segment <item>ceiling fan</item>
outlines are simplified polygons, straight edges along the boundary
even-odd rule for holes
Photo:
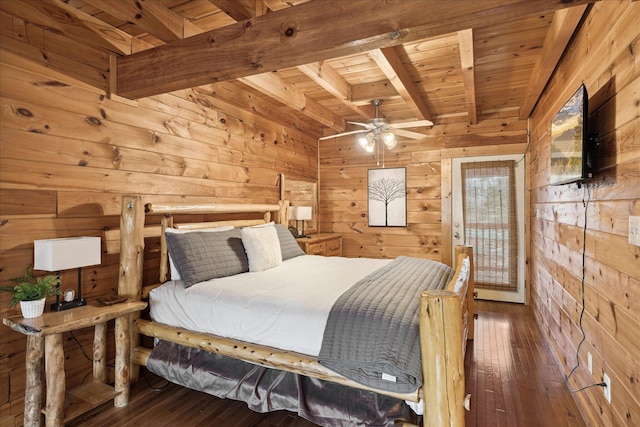
[[[369,123],[351,122],[347,123],[362,127],[365,129],[350,131],[324,137],[320,137],[319,140],[330,139],[352,134],[367,133],[358,139],[358,143],[368,152],[373,152],[376,146],[376,142],[381,141],[390,149],[394,148],[397,142],[395,136],[399,136],[414,139],[420,139],[426,136],[420,133],[404,130],[405,128],[409,128],[425,126],[433,126],[433,122],[429,120],[421,120],[391,124],[384,118],[379,116],[379,107],[383,101],[382,99],[374,99],[371,101],[375,108],[375,118],[371,119]]]

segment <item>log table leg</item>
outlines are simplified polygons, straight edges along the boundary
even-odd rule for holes
[[[42,372],[43,368],[44,344],[44,338],[35,336],[27,336],[26,361],[25,407],[24,410],[24,427],[33,427],[40,426],[42,420],[43,392]]]
[[[99,323],[95,325],[93,348],[93,379],[101,383],[107,383],[107,374],[106,367],[105,348],[107,332],[107,327],[106,323]]]
[[[64,412],[65,386],[64,354],[62,334],[58,333],[45,336],[45,359],[46,385],[46,427],[60,426],[63,424]]]
[[[130,344],[130,315],[124,315],[115,319],[115,332],[116,348],[115,371],[115,391],[119,393],[114,400],[114,407],[123,407],[128,405],[129,399],[129,388]]]

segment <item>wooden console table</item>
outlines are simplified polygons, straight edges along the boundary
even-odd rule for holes
[[[48,312],[37,318],[26,319],[21,316],[14,316],[2,319],[4,324],[27,336],[24,426],[41,426],[42,411],[45,415],[46,426],[58,426],[99,405],[113,399],[116,407],[126,406],[129,400],[130,314],[146,308],[144,301],[118,303],[110,306],[85,306],[59,312]],[[91,326],[95,327],[93,349],[93,381],[67,392],[68,403],[72,402],[65,414],[65,383],[63,333]],[[115,318],[115,336],[116,346],[115,369],[115,387],[107,385],[107,377],[105,351],[107,322]],[[42,376],[43,362],[45,371],[46,385],[46,406],[43,411],[43,389]]]

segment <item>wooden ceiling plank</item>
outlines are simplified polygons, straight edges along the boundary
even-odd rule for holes
[[[538,13],[545,13],[572,5],[589,3],[597,0],[573,0],[571,4],[564,0],[539,0],[535,1],[517,0],[506,4],[498,0],[487,0],[479,2],[458,2],[454,9],[449,3],[438,0],[412,2],[361,0],[342,1],[338,0],[310,2],[217,29],[118,59],[118,89],[121,96],[134,98],[241,77],[396,45],[478,26],[486,26]],[[358,25],[354,25],[352,16],[359,16]]]
[[[72,39],[79,39],[92,46],[127,55],[132,53],[132,36],[127,33],[116,28],[59,0],[13,0],[11,1],[0,1],[0,10],[9,14],[22,17],[26,20],[33,23],[61,33]]]
[[[352,102],[358,105],[371,105],[371,99],[378,98],[385,99],[386,103],[390,99],[395,99],[400,97],[395,89],[387,79],[385,80],[367,83],[352,85]]]
[[[581,20],[588,5],[581,5],[571,8],[558,10],[554,14],[552,22],[544,41],[542,53],[539,55],[528,85],[520,110],[519,118],[523,120],[528,118],[531,113],[562,55],[572,36]]]
[[[238,22],[247,20],[255,17],[256,15],[255,0],[253,10],[248,8],[241,2],[237,0],[209,0],[209,2],[216,6],[226,14],[233,19]]]
[[[411,78],[409,73],[403,65],[396,47],[386,47],[388,48],[376,49],[371,52],[372,57],[387,77],[391,83],[418,119],[430,119],[429,109],[415,82]]]
[[[310,0],[262,0],[263,3],[271,10],[275,12],[284,9],[288,8],[295,5],[309,1]]]
[[[241,82],[252,88],[293,108],[302,111],[305,106],[304,94],[298,91],[293,85],[285,83],[275,73],[265,73],[261,74],[237,79]]]
[[[375,110],[372,105],[364,106],[358,106],[352,102],[352,98],[351,85],[327,62],[322,61],[300,66],[297,68],[304,74],[328,92],[361,117],[369,119],[375,117]]]
[[[313,119],[339,132],[345,131],[346,125],[344,120],[333,112],[307,96],[293,85],[285,82],[274,73],[265,73],[257,75],[244,77],[237,80],[256,90],[286,105],[299,111]]]
[[[473,29],[465,29],[467,30],[458,31],[458,38],[461,67],[463,79],[466,103],[470,124],[477,124],[477,107],[476,103],[474,55],[473,33]]]
[[[183,91],[189,94],[189,98],[209,108],[219,109],[227,114],[241,119],[246,122],[248,126],[264,126],[264,122],[269,121],[279,123],[288,128],[290,133],[295,133],[294,129],[306,134],[311,138],[316,138],[321,131],[320,126],[314,126],[315,122],[307,120],[299,120],[291,114],[282,114],[275,108],[273,103],[265,103],[251,92],[232,82],[223,82],[218,84],[204,86]],[[206,97],[204,101],[202,96]]]
[[[150,34],[165,42],[170,42],[201,33],[201,29],[184,18],[161,4],[156,0],[145,0],[143,3],[136,0],[123,0],[119,1],[107,0],[85,0],[85,2],[119,19],[129,22]]]

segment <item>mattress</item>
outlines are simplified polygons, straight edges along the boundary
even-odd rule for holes
[[[150,295],[150,313],[152,320],[168,325],[211,334],[314,356],[319,354],[328,315],[334,303],[345,291],[362,278],[392,261],[387,259],[349,258],[302,255],[283,262],[280,266],[261,272],[249,272],[199,283],[186,289],[181,281],[170,281],[153,290]]]

